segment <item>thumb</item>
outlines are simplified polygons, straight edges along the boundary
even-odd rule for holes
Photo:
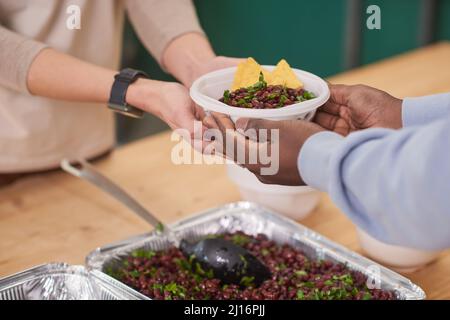
[[[262,119],[244,118],[239,118],[236,122],[236,129],[244,130],[251,129],[278,129],[280,126],[280,121],[275,121]]]
[[[238,132],[252,140],[257,141],[269,141],[271,138],[271,129],[280,129],[282,122],[278,121],[274,121],[262,119],[254,119],[242,118],[237,120],[236,124],[236,128]],[[264,132],[260,130],[265,129]]]

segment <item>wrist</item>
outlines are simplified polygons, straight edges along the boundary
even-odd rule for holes
[[[173,40],[168,46],[163,54],[162,63],[165,68],[185,85],[188,86],[202,73],[202,69],[205,64],[215,58],[216,56],[209,42],[205,36],[197,33],[188,33]]]
[[[386,122],[385,127],[395,129],[399,129],[403,127],[402,114],[402,108],[403,100],[401,99],[394,98],[393,102],[389,108],[387,108]]]
[[[331,176],[330,171],[330,160],[334,152],[341,144],[344,138],[340,135],[336,133],[328,131],[320,131],[308,137],[302,147],[298,154],[297,163],[299,172],[302,179],[306,184],[316,189],[327,192],[328,190],[328,183]]]
[[[132,106],[153,114],[159,117],[159,107],[160,93],[162,92],[164,83],[160,81],[153,80],[140,78],[129,86],[126,96],[126,102]]]

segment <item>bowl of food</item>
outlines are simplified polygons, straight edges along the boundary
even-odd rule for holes
[[[295,119],[312,120],[316,110],[329,99],[330,93],[327,83],[317,76],[305,71],[291,68],[283,58],[276,66],[260,66],[253,58],[248,58],[237,67],[220,70],[205,75],[195,81],[191,88],[190,93],[193,100],[206,111],[227,114],[234,122],[239,118],[256,118],[272,120],[290,120]],[[256,202],[266,206],[297,220],[303,219],[315,208],[320,198],[320,193],[308,187],[300,187],[269,185],[261,183],[252,173],[235,165],[228,165],[228,174],[231,180],[236,183],[244,200]]]
[[[319,203],[321,196],[320,192],[307,186],[293,186],[271,185],[265,184],[259,181],[253,173],[235,164],[227,164],[227,171],[229,178],[238,186],[240,194],[243,200],[257,203],[266,207],[274,210],[294,220],[299,221],[309,216]]]
[[[319,77],[306,71],[291,68],[283,58],[276,66],[260,66],[253,58],[249,58],[236,67],[224,69],[209,73],[196,80],[191,87],[190,94],[193,100],[207,112],[216,112],[229,115],[234,120],[241,118],[255,118],[273,120],[303,119],[310,120],[314,116],[315,110],[321,106],[329,99],[330,93],[327,83]]]
[[[387,244],[380,241],[374,238],[364,231],[357,227],[357,232],[360,244],[365,253],[370,257],[394,270],[404,273],[411,273],[416,271],[435,260],[438,256],[440,252],[432,251],[428,251],[405,247]]]

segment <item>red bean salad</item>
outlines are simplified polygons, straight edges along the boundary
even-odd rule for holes
[[[267,85],[261,72],[259,80],[255,85],[245,88],[241,88],[234,91],[226,90],[223,95],[224,96],[218,100],[230,106],[235,107],[259,109],[272,109],[279,108],[316,98],[314,94],[301,88],[295,89],[289,88],[279,85]]]
[[[317,261],[309,259],[299,250],[287,244],[280,245],[270,240],[264,235],[260,234],[255,237],[239,232],[221,235],[226,239],[245,248],[262,261],[271,270],[272,278],[265,281],[256,289],[251,278],[243,278],[240,285],[231,285],[221,284],[220,280],[215,278],[212,272],[203,270],[200,265],[191,258],[186,258],[178,248],[172,247],[164,251],[137,250],[122,261],[119,266],[107,268],[106,273],[153,299],[178,300],[182,299],[211,300],[223,299],[282,300],[395,300],[395,293],[377,289],[369,289],[366,285],[367,277],[362,273],[351,270],[344,265],[326,261]]]

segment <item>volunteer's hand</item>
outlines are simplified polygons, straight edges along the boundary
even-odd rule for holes
[[[194,120],[201,121],[204,116],[204,112],[191,101],[188,89],[179,83],[158,81],[146,79],[140,79],[129,87],[126,99],[128,103],[147,112],[154,114],[164,121],[173,129],[183,128],[189,130],[192,137],[194,133]]]
[[[221,144],[222,139],[215,139],[214,143],[219,150],[225,150],[226,156],[234,155],[232,160],[236,161],[236,152],[237,148],[244,148],[246,156],[246,162],[239,164],[246,168],[256,175],[261,182],[268,184],[295,185],[303,185],[304,183],[297,168],[297,161],[300,150],[307,139],[317,133],[325,130],[317,124],[301,120],[275,121],[248,119],[239,119],[236,124],[236,132],[232,122],[227,116],[219,114],[214,114],[210,117],[205,117],[204,124],[209,128],[219,129],[225,138],[225,144],[228,139],[233,139],[236,146],[233,150],[227,150],[225,145]],[[261,169],[269,167],[270,165],[260,163],[260,158],[257,164],[252,164],[248,163],[248,155],[252,152],[258,152],[262,147],[265,152],[270,149],[275,143],[275,150],[279,149],[278,156],[279,171],[274,175],[265,175],[261,174]],[[261,140],[260,134],[257,141],[248,129],[254,129],[258,132],[259,129],[278,129],[278,140],[276,135],[269,134],[265,140]],[[269,153],[269,156],[274,156]]]
[[[331,96],[328,102],[322,107],[318,111],[315,117],[314,122],[327,129],[345,136],[354,131],[370,128],[380,127],[387,128],[398,129],[402,127],[402,119],[401,112],[402,100],[396,98],[383,91],[364,85],[354,85],[350,86],[344,85],[330,85]]]

